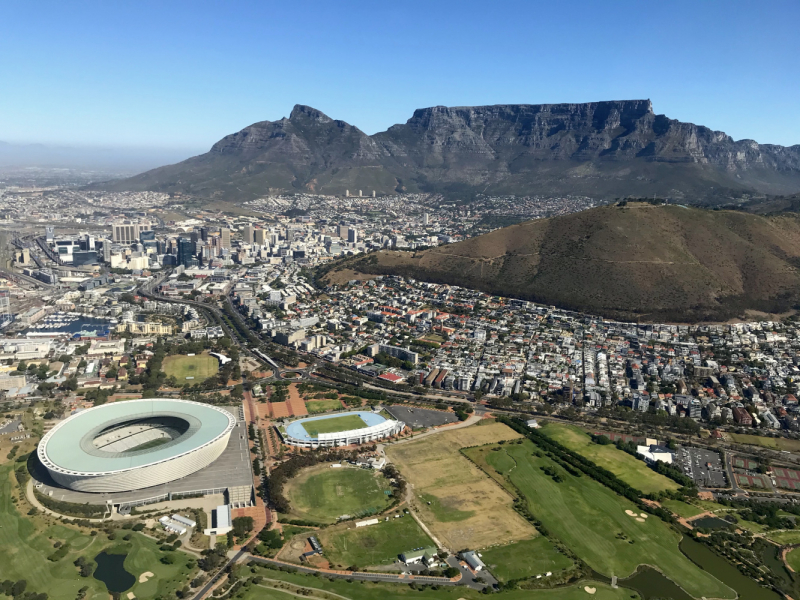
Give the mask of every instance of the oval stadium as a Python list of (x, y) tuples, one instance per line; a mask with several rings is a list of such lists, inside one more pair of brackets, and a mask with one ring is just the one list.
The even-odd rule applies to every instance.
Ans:
[(56, 483), (67, 488), (84, 492), (122, 492), (155, 486), (184, 477), (207, 466), (218, 458), (225, 449), (236, 422), (235, 417), (223, 409), (195, 402), (171, 399), (139, 399), (107, 404), (77, 413), (60, 423), (44, 436), (37, 449), (38, 458)]
[(399, 421), (387, 419), (376, 413), (365, 411), (348, 412), (300, 419), (289, 423), (282, 433), (285, 443), (296, 446), (310, 448), (340, 446), (369, 443), (400, 433), (406, 425)]

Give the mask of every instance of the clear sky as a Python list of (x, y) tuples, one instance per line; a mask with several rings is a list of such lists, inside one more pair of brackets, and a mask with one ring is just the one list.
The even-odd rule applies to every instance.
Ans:
[(205, 151), (218, 139), (254, 122), (287, 117), (294, 103), (308, 104), (371, 134), (408, 119), (415, 108), (439, 105), (578, 102), (617, 99), (651, 98), (656, 112), (762, 143), (800, 144), (800, 1), (641, 0), (626, 2), (591, 0), (559, 1), (330, 1), (131, 1), (5, 1), (0, 16), (0, 141), (87, 145), (140, 146)]

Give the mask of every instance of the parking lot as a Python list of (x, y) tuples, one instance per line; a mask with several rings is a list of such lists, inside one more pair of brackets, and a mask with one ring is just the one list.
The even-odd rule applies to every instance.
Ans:
[(413, 429), (428, 428), (454, 422), (458, 420), (454, 413), (436, 410), (431, 410), (413, 407), (399, 406), (390, 406), (385, 409), (397, 420), (405, 423)]
[(697, 486), (702, 487), (718, 488), (727, 486), (725, 469), (719, 454), (713, 451), (691, 447), (680, 447), (675, 456), (677, 464), (687, 476), (693, 479)]

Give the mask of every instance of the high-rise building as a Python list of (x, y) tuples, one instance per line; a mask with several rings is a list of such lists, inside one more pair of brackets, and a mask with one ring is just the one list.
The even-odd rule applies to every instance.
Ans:
[(358, 233), (356, 229), (352, 227), (348, 229), (348, 234), (347, 239), (349, 243), (353, 243), (354, 244), (358, 242)]
[(424, 213), (423, 218), (423, 225), (429, 225), (430, 221), (430, 217), (429, 213)]
[(190, 239), (182, 237), (178, 239), (178, 256), (177, 260), (178, 264), (188, 267), (191, 266), (195, 245)]
[(129, 221), (121, 221), (113, 223), (112, 228), (112, 238), (114, 242), (121, 243), (131, 243), (139, 240), (142, 231), (148, 231), (152, 228), (149, 223), (133, 223)]
[(247, 225), (242, 228), (242, 240), (244, 243), (251, 244), (254, 242), (254, 229), (251, 225)]
[(266, 244), (266, 230), (262, 229), (254, 229), (254, 240), (255, 244), (262, 246)]
[(45, 228), (46, 240), (47, 241), (49, 242), (54, 240), (54, 227), (52, 226), (46, 226)]
[(205, 242), (206, 241), (208, 240), (209, 229), (206, 227), (201, 227), (199, 231), (201, 240)]
[(230, 229), (223, 227), (220, 228), (221, 248), (231, 249)]
[(194, 230), (190, 233), (190, 240), (194, 243), (196, 244), (200, 239), (200, 235), (198, 231)]

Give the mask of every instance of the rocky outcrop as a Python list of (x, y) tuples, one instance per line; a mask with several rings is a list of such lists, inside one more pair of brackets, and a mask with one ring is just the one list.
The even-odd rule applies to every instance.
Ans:
[(800, 146), (761, 145), (751, 140), (734, 141), (728, 134), (655, 114), (649, 99), (572, 104), (447, 107), (440, 106), (416, 110), (410, 120), (373, 136), (308, 106), (296, 105), (288, 118), (256, 123), (217, 142), (207, 154), (105, 186), (116, 189), (151, 189), (233, 199), (260, 196), (271, 190), (307, 191), (340, 194), (347, 189), (427, 191), (469, 196), (477, 192), (525, 195), (582, 194), (603, 198), (635, 195), (718, 202), (753, 193), (791, 194), (800, 191)]

